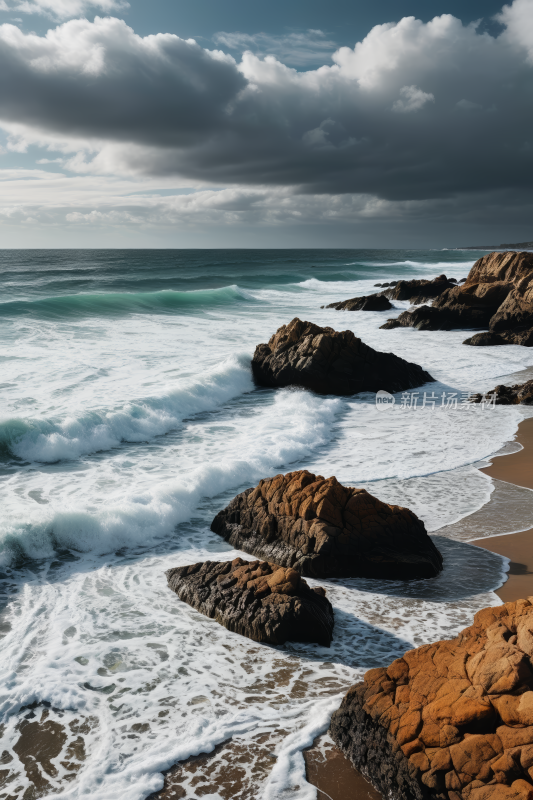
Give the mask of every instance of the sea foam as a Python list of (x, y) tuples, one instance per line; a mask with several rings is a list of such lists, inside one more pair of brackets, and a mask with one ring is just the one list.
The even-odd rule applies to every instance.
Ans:
[(12, 418), (0, 422), (0, 450), (27, 461), (48, 462), (76, 459), (83, 455), (112, 449), (119, 446), (121, 442), (136, 442), (149, 440), (175, 429), (186, 417), (216, 408), (242, 393), (253, 390), (249, 355), (229, 357), (217, 368), (197, 379), (184, 382), (160, 395), (138, 399), (122, 407), (111, 410), (91, 410), (63, 419), (30, 419)]

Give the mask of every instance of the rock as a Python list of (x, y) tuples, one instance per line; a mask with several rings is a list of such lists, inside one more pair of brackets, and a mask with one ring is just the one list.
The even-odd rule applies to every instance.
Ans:
[(471, 269), (466, 281), (460, 281), (458, 286), (453, 284), (435, 299), (432, 306), (423, 306), (412, 311), (403, 312), (398, 319), (398, 325), (386, 325), (382, 327), (412, 326), (420, 329), (445, 330), (456, 328), (488, 328), (495, 332), (509, 331), (517, 329), (533, 328), (533, 252), (493, 252), (479, 259)]
[(303, 470), (262, 480), (255, 489), (249, 489), (235, 497), (227, 507), (218, 513), (210, 528), (236, 548), (313, 577), (331, 577), (354, 576), (403, 580), (434, 577), (442, 570), (442, 557), (425, 530), (424, 524), (408, 509), (383, 503), (365, 490), (342, 486), (333, 476), (327, 480)]
[(490, 331), (481, 332), (465, 340), (462, 344), (474, 346), (487, 346), (504, 345), (508, 343), (501, 335)]
[(287, 641), (314, 642), (326, 647), (330, 646), (334, 622), (332, 606), (321, 587), (310, 588), (295, 570), (260, 561), (248, 562), (236, 557), (233, 561), (219, 562), (206, 562), (170, 569), (166, 573), (169, 587), (184, 601), (203, 614), (215, 620), (229, 630), (259, 642), (282, 644)]
[(533, 800), (533, 675), (531, 659), (533, 652), (533, 602), (532, 598), (478, 611), (471, 627), (465, 629), (453, 640), (442, 641), (410, 651), (386, 668), (373, 669), (366, 673), (363, 681), (350, 689), (337, 712), (333, 714), (330, 732), (336, 744), (383, 796), (395, 800), (493, 800)]
[(274, 387), (301, 386), (324, 394), (349, 395), (364, 391), (375, 392), (381, 389), (392, 393), (417, 387), (435, 380), (419, 366), (390, 353), (379, 352), (366, 345), (350, 331), (338, 332), (328, 327), (322, 328), (312, 323), (296, 319), (280, 328), (267, 344), (257, 345), (252, 361), (253, 376), (259, 385)]
[(477, 394), (472, 396), (471, 402), (476, 403), (480, 403), (489, 396), (496, 395), (495, 404), (502, 405), (511, 405), (518, 404), (533, 405), (533, 379), (521, 384), (516, 384), (512, 386), (499, 385), (485, 395)]
[(464, 341), (463, 344), (477, 346), (502, 345), (515, 344), (529, 347), (533, 346), (533, 328), (525, 330), (517, 330), (503, 331), (499, 333), (492, 331), (481, 332)]
[(440, 295), (447, 289), (452, 287), (456, 284), (454, 279), (449, 279), (443, 274), (431, 280), (425, 279), (403, 280), (398, 281), (395, 286), (384, 293), (389, 299), (403, 301), (410, 301), (414, 304), (421, 304)]
[(355, 298), (327, 305), (326, 308), (333, 308), (337, 310), (354, 311), (358, 310), (375, 311), (390, 310), (393, 306), (383, 293), (376, 294)]

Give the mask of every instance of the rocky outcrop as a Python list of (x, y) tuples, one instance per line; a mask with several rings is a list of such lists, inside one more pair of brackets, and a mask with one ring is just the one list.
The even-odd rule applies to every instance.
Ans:
[(420, 386), (434, 379), (418, 365), (407, 361), (391, 353), (379, 352), (366, 345), (350, 331), (338, 332), (328, 327), (323, 328), (296, 318), (287, 325), (281, 326), (268, 343), (257, 345), (252, 362), (253, 375), (259, 385), (271, 387), (302, 386), (324, 394), (349, 395), (365, 391), (376, 392), (381, 389), (392, 393)]
[(382, 328), (387, 329), (402, 326), (433, 330), (449, 330), (455, 328), (488, 328), (495, 333), (533, 328), (533, 254), (526, 252), (495, 252), (482, 257), (474, 264), (465, 282), (447, 289), (434, 300), (432, 306), (424, 305), (412, 311), (403, 312), (396, 320), (388, 320)]
[(449, 279), (443, 274), (433, 279), (420, 279), (395, 281), (390, 283), (376, 284), (376, 286), (391, 287), (384, 291), (371, 295), (329, 304), (324, 307), (347, 311), (366, 310), (379, 311), (388, 310), (393, 307), (389, 300), (410, 301), (415, 305), (424, 303), (437, 297), (446, 290), (455, 286), (457, 282), (455, 279)]
[(333, 308), (337, 310), (352, 311), (362, 310), (371, 311), (382, 311), (391, 309), (393, 306), (384, 294), (380, 293), (351, 299), (327, 305), (326, 308)]
[(518, 404), (533, 405), (533, 379), (521, 384), (516, 384), (512, 386), (499, 385), (485, 395), (478, 394), (471, 396), (471, 402), (477, 403), (486, 402), (488, 397), (495, 395), (495, 404), (502, 405), (513, 405)]
[(472, 625), (454, 639), (424, 646), (409, 652), (386, 668), (373, 669), (366, 673), (363, 682), (353, 687), (346, 695), (339, 710), (333, 714), (330, 731), (335, 742), (384, 797), (396, 800), (533, 800), (533, 598), (478, 611)]
[(500, 334), (493, 331), (489, 331), (478, 333), (464, 341), (462, 344), (476, 346), (488, 346), (514, 344), (530, 347), (533, 346), (533, 328), (525, 330), (509, 331), (504, 331)]
[(457, 282), (455, 279), (448, 279), (445, 274), (442, 274), (431, 280), (425, 279), (403, 280), (398, 281), (395, 286), (384, 293), (389, 299), (403, 301), (410, 301), (414, 304), (420, 304), (437, 297), (449, 288), (453, 288)]
[(327, 479), (302, 470), (260, 481), (256, 489), (249, 489), (235, 497), (230, 504), (215, 517), (210, 528), (236, 548), (313, 577), (329, 577), (356, 576), (404, 580), (435, 577), (442, 568), (442, 557), (425, 530), (424, 524), (409, 509), (385, 504), (362, 489), (342, 486), (334, 477)]
[(258, 561), (248, 562), (236, 557), (233, 561), (221, 562), (206, 562), (170, 569), (166, 573), (169, 588), (182, 600), (203, 614), (215, 620), (228, 629), (258, 642), (282, 644), (288, 641), (313, 642), (330, 647), (334, 622), (332, 607), (322, 587), (311, 588), (296, 570)]

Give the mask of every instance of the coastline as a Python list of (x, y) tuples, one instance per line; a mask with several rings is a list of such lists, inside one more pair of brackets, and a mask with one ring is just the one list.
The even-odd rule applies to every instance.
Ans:
[[(319, 800), (325, 797), (331, 800), (342, 800), (349, 795), (359, 800), (378, 800), (382, 797), (367, 780), (351, 764), (326, 735), (317, 739), (311, 748), (304, 752), (307, 781), (317, 788)], [(505, 583), (494, 591), (503, 603), (513, 601), (533, 595), (533, 527), (519, 532), (490, 536), (484, 539), (467, 540), (469, 544), (508, 558), (510, 562)], [(514, 441), (522, 446), (521, 450), (493, 458), (490, 466), (479, 469), (494, 480), (533, 490), (533, 417), (521, 421)], [(484, 507), (486, 513), (493, 500)]]
[[(490, 537), (484, 540), (474, 540), (472, 544), (503, 556), (507, 557), (510, 561), (507, 581), (495, 592), (503, 602), (513, 601), (533, 595), (533, 527), (523, 531)], [(495, 458), (491, 466), (480, 469), (491, 478), (533, 490), (533, 417), (521, 422), (515, 440), (522, 446), (521, 450)]]

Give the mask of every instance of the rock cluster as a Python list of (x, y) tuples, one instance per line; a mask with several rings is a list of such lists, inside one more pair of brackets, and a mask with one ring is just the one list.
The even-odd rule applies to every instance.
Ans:
[[(495, 403), (499, 405), (513, 405), (518, 404), (533, 405), (533, 379), (521, 384), (516, 384), (512, 386), (500, 385), (496, 386), (493, 390), (485, 395), (496, 395)], [(477, 394), (470, 399), (473, 403), (480, 403), (483, 401), (483, 395)]]
[(409, 509), (385, 504), (362, 489), (344, 487), (333, 477), (327, 479), (302, 470), (260, 481), (256, 489), (249, 489), (235, 497), (230, 504), (215, 517), (210, 528), (236, 548), (313, 577), (332, 577), (355, 576), (403, 580), (434, 577), (442, 570), (442, 557), (425, 530), (423, 522)]
[(478, 611), (473, 624), (453, 640), (437, 642), (408, 652), (385, 669), (373, 669), (366, 673), (364, 681), (350, 689), (331, 721), (331, 734), (339, 747), (385, 797), (397, 800), (533, 800), (533, 598)]
[(393, 307), (389, 300), (410, 301), (414, 304), (422, 304), (437, 297), (449, 288), (453, 288), (457, 283), (456, 279), (449, 279), (443, 274), (431, 280), (424, 279), (403, 280), (375, 285), (382, 287), (393, 287), (379, 293), (329, 304), (326, 308), (351, 311), (362, 310), (383, 311)]
[(394, 307), (383, 293), (368, 295), (330, 304), (324, 307), (329, 308), (333, 308), (337, 310), (352, 311), (362, 310), (371, 311), (380, 311), (392, 309)]
[(493, 252), (479, 259), (472, 268), (465, 282), (461, 285), (453, 286), (437, 296), (431, 306), (424, 305), (401, 313), (397, 319), (390, 319), (382, 327), (386, 329), (398, 327), (414, 327), (421, 330), (450, 330), (456, 328), (488, 328), (492, 334), (501, 334), (501, 339), (474, 337), (464, 343), (477, 345), (518, 343), (532, 346), (533, 339), (533, 252)]
[(282, 644), (288, 641), (315, 642), (326, 647), (330, 646), (334, 622), (332, 607), (323, 588), (317, 587), (311, 589), (295, 570), (259, 561), (249, 562), (237, 557), (234, 561), (220, 562), (206, 562), (171, 569), (166, 572), (169, 587), (185, 602), (230, 630), (260, 642)]
[(444, 274), (442, 274), (431, 280), (425, 279), (403, 280), (398, 281), (393, 288), (383, 293), (386, 297), (394, 300), (405, 301), (410, 301), (414, 304), (420, 304), (437, 297), (449, 288), (454, 288), (457, 283), (456, 279), (450, 279)]
[(418, 365), (407, 361), (391, 353), (379, 352), (366, 345), (350, 331), (338, 332), (328, 327), (323, 327), (295, 318), (287, 325), (281, 326), (267, 344), (259, 344), (256, 348), (252, 362), (253, 375), (258, 384), (271, 387), (301, 386), (324, 394), (349, 395), (364, 391), (375, 392), (382, 389), (392, 393), (417, 387), (434, 380), (431, 376)]

